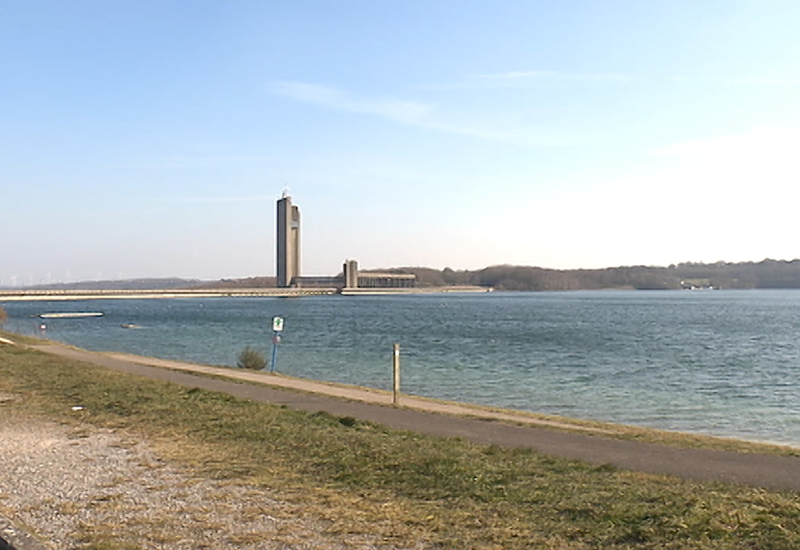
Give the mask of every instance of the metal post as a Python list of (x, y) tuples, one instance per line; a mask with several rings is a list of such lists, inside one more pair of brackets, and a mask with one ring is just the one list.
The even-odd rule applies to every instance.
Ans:
[(392, 404), (396, 406), (399, 404), (400, 388), (400, 347), (398, 343), (394, 343), (393, 346), (393, 399)]
[(272, 359), (271, 358), (270, 371), (271, 373), (275, 371), (277, 355), (277, 350), (279, 339), (279, 333), (276, 331), (273, 336)]
[(276, 367), (277, 355), (277, 347), (281, 339), (280, 334), (284, 328), (284, 317), (276, 316), (272, 318), (273, 338), (272, 359), (270, 367), (270, 372), (274, 372)]

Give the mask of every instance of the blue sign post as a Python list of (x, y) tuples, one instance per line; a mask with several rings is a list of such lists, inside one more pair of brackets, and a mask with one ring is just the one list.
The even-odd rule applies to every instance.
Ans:
[(273, 318), (273, 322), (272, 326), (273, 330), (273, 337), (272, 358), (270, 366), (270, 372), (274, 372), (276, 367), (277, 355), (277, 347), (280, 342), (280, 334), (283, 330), (284, 322), (284, 318), (277, 316)]

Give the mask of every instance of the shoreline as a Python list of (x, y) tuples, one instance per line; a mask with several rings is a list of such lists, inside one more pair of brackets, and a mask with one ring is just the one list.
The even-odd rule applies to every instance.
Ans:
[[(294, 377), (289, 375), (221, 366), (206, 365), (112, 351), (96, 352), (56, 342), (45, 343), (27, 346), (48, 353), (56, 349), (69, 350), (79, 354), (91, 354), (140, 365), (234, 380), (283, 389), (393, 408), (392, 392), (375, 388)], [(422, 397), (401, 393), (398, 408), (402, 408), (493, 421), (498, 421), (607, 435), (613, 435), (629, 430), (640, 429), (635, 427), (554, 416), (461, 402)], [(620, 426), (618, 431), (611, 426)], [(65, 353), (55, 352), (60, 355)]]
[[(16, 520), (49, 541), (58, 541), (54, 520), (79, 519), (78, 527), (61, 530), (83, 543), (131, 542), (132, 546), (167, 548), (210, 544), (223, 550), (257, 542), (287, 544), (287, 533), (300, 532), (299, 547), (329, 548), (310, 535), (318, 524), (336, 549), (345, 546), (408, 548), (435, 545), (465, 548), (593, 545), (628, 547), (631, 527), (649, 534), (635, 541), (655, 548), (672, 545), (678, 537), (694, 548), (699, 539), (730, 550), (751, 543), (758, 547), (798, 547), (796, 507), (800, 486), (799, 457), (685, 448), (432, 413), (345, 400), (165, 368), (151, 367), (73, 348), (57, 347), (58, 355), (0, 346), (0, 360), (11, 389), (20, 393), (8, 405), (29, 433), (36, 425), (24, 421), (26, 412), (72, 430), (73, 438), (31, 433), (37, 454), (27, 453), (18, 434), (9, 433), (6, 456), (22, 455), (22, 474), (3, 465), (15, 495), (34, 500), (4, 502)], [(161, 463), (136, 458), (134, 445), (151, 443)], [(147, 473), (172, 473), (171, 465), (192, 476), (191, 480), (147, 478)], [(235, 532), (225, 533), (226, 525), (242, 528), (242, 519), (267, 520)], [(147, 467), (143, 475), (116, 456)], [(237, 487), (243, 491), (220, 499), (225, 487)], [(283, 514), (276, 506), (285, 500), (293, 506)], [(111, 467), (98, 471), (85, 471), (103, 463)], [(41, 509), (42, 523), (30, 517)], [(14, 414), (0, 416), (8, 426)], [(30, 468), (38, 456), (42, 466)], [(57, 488), (66, 482), (69, 492)]]
[[(459, 406), (419, 400), (425, 406), (419, 409), (409, 407), (409, 397), (399, 406), (353, 400), (351, 395), (328, 395), (343, 392), (342, 387), (259, 373), (237, 373), (274, 382), (280, 380), (286, 385), (311, 384), (311, 389), (322, 389), (328, 394), (308, 392), (308, 388), (289, 388), (232, 379), (233, 369), (186, 364), (166, 363), (158, 367), (133, 362), (130, 357), (91, 352), (59, 345), (34, 345), (29, 349), (141, 377), (158, 380), (180, 386), (227, 394), (235, 398), (285, 407), (312, 414), (327, 413), (347, 425), (355, 420), (371, 422), (389, 429), (438, 437), (464, 439), (473, 443), (511, 449), (528, 449), (541, 454), (647, 474), (668, 475), (688, 480), (725, 482), (772, 489), (800, 491), (800, 459), (796, 449), (672, 433), (632, 429), (628, 434), (624, 426), (609, 426), (620, 431), (612, 433), (571, 429), (572, 425), (543, 424), (541, 420), (525, 423), (519, 421), (525, 414), (508, 419), (481, 409), (467, 406), (462, 410), (450, 408)], [(347, 387), (343, 389), (379, 401), (385, 398), (382, 392)], [(185, 371), (170, 367), (181, 366)]]
[[(447, 415), (493, 421), (594, 434), (603, 437), (614, 437), (649, 434), (686, 440), (725, 442), (758, 448), (800, 451), (800, 446), (761, 440), (759, 441), (643, 427), (632, 425), (552, 415), (465, 402), (453, 401), (401, 393), (398, 407)], [(93, 352), (115, 359), (132, 362), (143, 365), (215, 376), (297, 391), (389, 407), (393, 407), (391, 391), (355, 385), (302, 378), (268, 371), (251, 371), (235, 367), (206, 365), (119, 352)]]
[[(213, 378), (217, 377), (239, 383), (244, 383), (369, 405), (375, 405), (392, 410), (408, 410), (490, 422), (590, 435), (610, 440), (647, 442), (686, 448), (702, 448), (777, 454), (798, 454), (800, 446), (762, 440), (753, 440), (668, 430), (609, 422), (575, 418), (470, 403), (445, 400), (401, 393), (398, 405), (392, 405), (392, 391), (354, 385), (303, 378), (265, 371), (254, 371), (232, 367), (207, 365), (112, 351), (96, 352), (49, 340), (43, 340), (33, 344), (18, 344), (29, 348), (86, 361), (88, 357), (94, 356), (110, 360)], [(17, 344), (5, 338), (5, 344)]]
[[(101, 354), (112, 358), (144, 365), (222, 377), (292, 390), (391, 407), (393, 395), (390, 391), (354, 385), (307, 379), (263, 371), (252, 371), (231, 367), (217, 367), (117, 352), (100, 352)], [(453, 415), (494, 420), (611, 435), (617, 432), (611, 429), (592, 425), (591, 421), (550, 416), (530, 412), (415, 396), (401, 393), (398, 407)]]
[[(19, 346), (59, 355), (94, 355), (147, 366), (223, 378), (347, 400), (392, 407), (393, 395), (391, 391), (355, 385), (302, 378), (279, 373), (272, 373), (265, 370), (258, 371), (224, 366), (214, 366), (113, 351), (93, 351), (50, 340), (40, 340), (34, 344), (19, 342), (0, 337), (0, 344)], [(571, 418), (532, 412), (424, 397), (401, 393), (398, 407), (487, 420), (492, 420), (609, 435), (628, 430), (659, 431), (617, 424)], [(21, 337), (25, 339), (38, 340), (30, 337)]]

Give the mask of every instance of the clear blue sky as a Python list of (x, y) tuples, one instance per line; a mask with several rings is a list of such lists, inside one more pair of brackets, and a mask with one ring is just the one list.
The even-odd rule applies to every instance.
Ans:
[(364, 268), (415, 265), (469, 269), (502, 263), (562, 268), (797, 258), (800, 193), (800, 2), (760, 0), (410, 1), (72, 1), (4, 0), (0, 6), (0, 285), (95, 279), (175, 276), (206, 279), (274, 275), (275, 201), (286, 187), (302, 210), (303, 274), (335, 274), (345, 258), (358, 259)]

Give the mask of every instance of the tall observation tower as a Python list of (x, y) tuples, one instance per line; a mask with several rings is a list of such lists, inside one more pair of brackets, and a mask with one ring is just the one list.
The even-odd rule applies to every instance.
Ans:
[(294, 280), (300, 276), (300, 213), (298, 207), (292, 205), (291, 197), (284, 191), (281, 199), (277, 201), (277, 249), (277, 287), (290, 287)]

